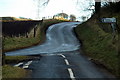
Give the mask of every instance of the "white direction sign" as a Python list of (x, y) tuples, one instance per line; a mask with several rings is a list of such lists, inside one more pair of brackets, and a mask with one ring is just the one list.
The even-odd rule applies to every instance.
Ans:
[(102, 22), (105, 23), (116, 23), (117, 22), (116, 18), (102, 18)]
[(104, 23), (110, 23), (113, 31), (113, 39), (115, 36), (116, 30), (115, 32), (116, 28), (116, 25), (115, 25), (117, 22), (116, 18), (112, 17), (114, 18), (103, 18), (100, 20)]

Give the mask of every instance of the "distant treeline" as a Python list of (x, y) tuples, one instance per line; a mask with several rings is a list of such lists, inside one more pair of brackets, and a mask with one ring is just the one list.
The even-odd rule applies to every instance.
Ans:
[(43, 21), (38, 20), (40, 21), (37, 20), (33, 20), (35, 21), (3, 21), (2, 24), (2, 32), (3, 36), (13, 36), (24, 35), (28, 33), (34, 28), (36, 28), (34, 27), (42, 22)]

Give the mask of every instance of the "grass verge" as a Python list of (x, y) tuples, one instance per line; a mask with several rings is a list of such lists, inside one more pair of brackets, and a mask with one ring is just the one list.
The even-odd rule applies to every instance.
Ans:
[(11, 51), (14, 50), (28, 47), (38, 44), (40, 41), (40, 40), (39, 36), (35, 37), (36, 38), (32, 37), (28, 38), (23, 37), (17, 38), (19, 37), (8, 37), (3, 39), (3, 52)]
[(29, 76), (30, 72), (30, 70), (26, 70), (19, 67), (14, 67), (7, 64), (17, 63), (25, 60), (33, 59), (31, 58), (33, 57), (27, 56), (7, 56), (5, 57), (6, 65), (3, 65), (2, 68), (2, 74), (3, 80), (5, 79), (14, 78), (27, 78), (25, 77)]
[(5, 59), (6, 64), (16, 63), (26, 60), (32, 59), (32, 57), (28, 56), (6, 56)]
[(28, 75), (30, 72), (24, 69), (22, 69), (18, 67), (13, 67), (8, 65), (4, 65), (2, 68), (2, 72), (3, 70), (2, 75), (3, 80), (5, 80), (5, 78), (9, 79), (10, 78), (25, 78), (27, 75), (28, 77)]
[(103, 30), (99, 22), (97, 22), (97, 18), (96, 20), (95, 15), (93, 19), (93, 17), (89, 20), (88, 21), (83, 23), (84, 24), (81, 24), (75, 28), (75, 31), (79, 39), (80, 39), (82, 43), (82, 47), (84, 54), (88, 56), (94, 60), (94, 61), (103, 65), (110, 71), (117, 76), (120, 76), (119, 71), (119, 67), (120, 65), (117, 63), (119, 63), (118, 50), (118, 34), (116, 34), (116, 36), (113, 40), (111, 32)]

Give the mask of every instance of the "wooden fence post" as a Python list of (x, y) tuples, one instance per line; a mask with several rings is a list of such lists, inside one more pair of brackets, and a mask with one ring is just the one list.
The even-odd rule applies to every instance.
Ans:
[(36, 34), (37, 24), (34, 28), (34, 37), (36, 37)]
[(2, 53), (2, 65), (5, 65), (5, 53)]
[(21, 37), (20, 33), (18, 37), (20, 38)]
[(26, 38), (28, 38), (28, 32), (26, 32)]

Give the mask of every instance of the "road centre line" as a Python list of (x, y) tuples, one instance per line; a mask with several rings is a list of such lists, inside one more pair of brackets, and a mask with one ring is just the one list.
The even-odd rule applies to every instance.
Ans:
[(67, 58), (62, 54), (60, 55), (64, 58)]
[(23, 62), (21, 62), (19, 63), (13, 66), (16, 67), (17, 67), (23, 64)]
[[(73, 72), (71, 68), (68, 68), (68, 70), (71, 80), (76, 80), (74, 76)], [(66, 64), (66, 65), (70, 65), (68, 61), (64, 55), (63, 54), (59, 54), (64, 58), (66, 59), (64, 59)]]
[(69, 65), (70, 65), (67, 59), (64, 59), (66, 64)]
[(71, 68), (68, 68), (68, 71), (70, 75), (70, 77), (72, 80), (76, 80), (74, 76), (73, 72)]

